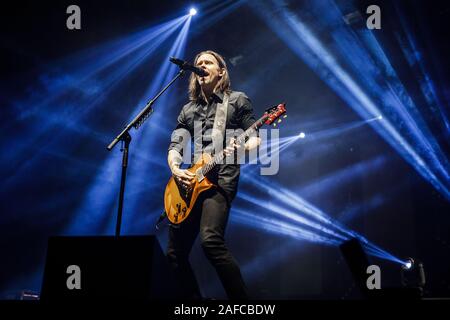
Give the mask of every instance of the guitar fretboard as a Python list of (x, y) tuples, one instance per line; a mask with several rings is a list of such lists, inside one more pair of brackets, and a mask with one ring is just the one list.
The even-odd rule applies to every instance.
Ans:
[[(244, 132), (236, 138), (236, 143), (240, 145), (245, 143), (245, 140), (258, 130), (265, 122), (267, 118), (266, 114), (258, 120), (252, 125)], [(203, 177), (205, 175), (215, 167), (218, 163), (222, 163), (223, 159), (225, 158), (225, 154), (224, 151), (223, 151), (216, 155), (201, 168), (202, 173)]]

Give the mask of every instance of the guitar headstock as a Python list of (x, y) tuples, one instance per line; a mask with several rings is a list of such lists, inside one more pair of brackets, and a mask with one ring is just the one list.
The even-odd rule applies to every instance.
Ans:
[[(283, 116), (283, 118), (287, 118), (285, 103), (282, 103), (278, 105), (267, 109), (264, 116), (266, 117), (265, 124), (269, 125), (273, 124), (275, 126), (282, 121), (280, 117)], [(274, 121), (279, 120), (276, 122)]]

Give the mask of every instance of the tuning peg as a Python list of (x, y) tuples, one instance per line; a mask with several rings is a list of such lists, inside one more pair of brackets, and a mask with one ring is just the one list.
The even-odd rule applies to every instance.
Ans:
[(273, 123), (273, 126), (276, 127), (278, 125), (275, 123)]
[(287, 118), (287, 114), (286, 113), (283, 117), (283, 118)]
[(280, 119), (278, 119), (278, 123), (281, 123), (283, 121)]

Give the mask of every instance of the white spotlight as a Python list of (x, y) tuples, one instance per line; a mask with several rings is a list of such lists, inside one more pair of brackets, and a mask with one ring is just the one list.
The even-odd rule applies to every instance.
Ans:
[(383, 119), (382, 115), (379, 115), (378, 118), (378, 120), (382, 120)]
[(402, 266), (402, 268), (406, 270), (410, 270), (414, 265), (414, 260), (412, 258), (408, 258), (404, 263)]
[(302, 132), (297, 136), (302, 139), (306, 137), (304, 136), (306, 136), (304, 132)]
[(197, 14), (197, 10), (195, 8), (191, 8), (189, 12), (190, 15), (193, 16)]

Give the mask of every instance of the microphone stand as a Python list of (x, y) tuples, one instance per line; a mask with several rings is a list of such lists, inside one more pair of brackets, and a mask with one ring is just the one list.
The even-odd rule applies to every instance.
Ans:
[(119, 135), (107, 146), (107, 150), (111, 151), (120, 140), (122, 143), (122, 148), (120, 149), (123, 153), (122, 159), (122, 163), (121, 180), (120, 186), (118, 210), (115, 234), (116, 238), (120, 236), (123, 207), (125, 187), (127, 169), (128, 165), (128, 160), (129, 148), (131, 140), (131, 135), (128, 133), (133, 126), (137, 130), (151, 115), (154, 111), (152, 106), (159, 97), (180, 77), (186, 72), (181, 68), (177, 75), (157, 94), (154, 98), (150, 100), (137, 116), (127, 125), (125, 127)]

